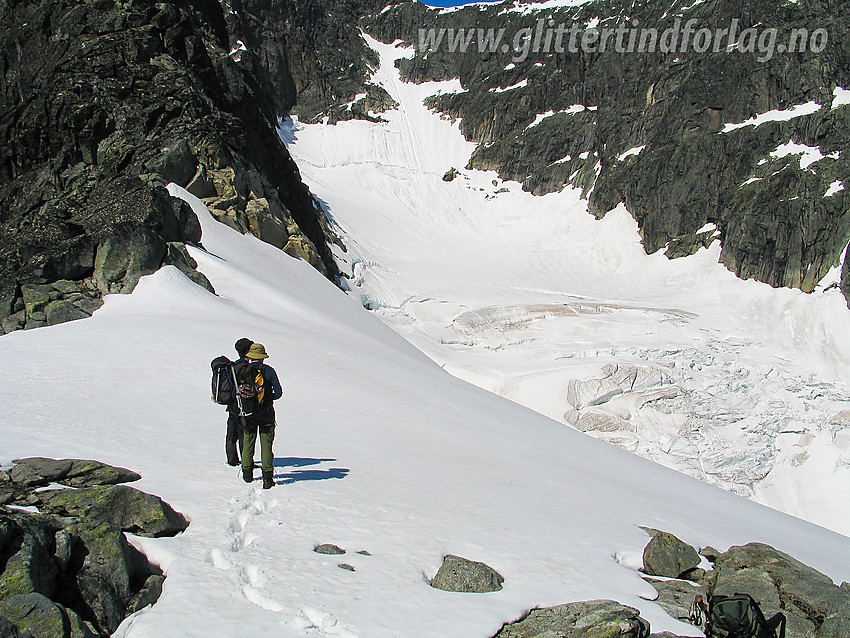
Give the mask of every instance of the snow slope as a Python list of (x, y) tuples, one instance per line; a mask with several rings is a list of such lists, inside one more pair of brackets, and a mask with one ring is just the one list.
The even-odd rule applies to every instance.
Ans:
[[(850, 411), (848, 377), (850, 358), (850, 314), (838, 289), (824, 285), (813, 295), (738, 279), (718, 263), (719, 244), (679, 261), (644, 253), (634, 221), (622, 205), (597, 222), (575, 189), (536, 198), (491, 173), (463, 170), (475, 145), (464, 141), (457, 125), (425, 109), (421, 100), (434, 93), (463, 90), (457, 81), (414, 85), (401, 82), (392, 61), (413, 52), (363, 36), (382, 58), (374, 77), (401, 106), (384, 114), (385, 123), (342, 122), (334, 126), (282, 122), (281, 132), (311, 189), (323, 200), (349, 251), (336, 255), (350, 275), (349, 287), (374, 313), (452, 374), (672, 468), (850, 535)], [(568, 400), (571, 384), (595, 384), (609, 365), (632, 366), (658, 382), (639, 391), (628, 385), (620, 395), (601, 402)], [(451, 167), (461, 169), (459, 178), (447, 183), (441, 178)]]
[[(24, 455), (94, 458), (135, 469), (145, 477), (136, 486), (158, 494), (192, 519), (187, 532), (173, 539), (133, 539), (168, 575), (161, 601), (124, 622), (117, 636), (244, 636), (246, 632), (279, 636), (317, 636), (485, 638), (530, 607), (605, 596), (639, 607), (656, 630), (684, 628), (646, 599), (655, 595), (632, 568), (648, 538), (639, 524), (666, 529), (697, 545), (729, 546), (759, 539), (795, 555), (839, 581), (850, 578), (850, 540), (665, 469), (451, 377), (301, 261), (213, 221), (201, 203), (177, 187), (171, 189), (192, 204), (202, 223), (205, 251), (192, 252), (219, 295), (209, 294), (170, 266), (142, 280), (131, 296), (112, 295), (90, 319), (0, 337), (2, 368), (2, 464)], [(267, 492), (242, 483), (236, 470), (223, 464), (224, 411), (208, 400), (208, 361), (244, 335), (263, 342), (284, 385), (275, 443), (277, 487)], [(426, 582), (448, 552), (487, 562), (505, 576), (505, 590), (489, 595), (454, 594), (431, 589)], [(314, 554), (315, 543), (334, 542), (350, 551), (343, 557)], [(357, 569), (353, 573), (336, 567), (343, 560)]]

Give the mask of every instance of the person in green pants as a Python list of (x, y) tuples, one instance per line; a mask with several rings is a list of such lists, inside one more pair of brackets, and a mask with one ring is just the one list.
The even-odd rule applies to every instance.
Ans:
[(263, 345), (258, 343), (253, 343), (245, 355), (248, 363), (234, 367), (239, 386), (237, 392), (241, 398), (243, 406), (250, 406), (243, 411), (250, 413), (241, 417), (243, 430), (242, 468), (243, 480), (248, 483), (253, 481), (254, 452), (258, 435), (260, 440), (263, 485), (263, 489), (274, 487), (273, 470), (274, 457), (272, 448), (275, 430), (275, 416), (273, 402), (282, 397), (282, 390), (277, 374), (274, 369), (263, 362), (269, 357)]

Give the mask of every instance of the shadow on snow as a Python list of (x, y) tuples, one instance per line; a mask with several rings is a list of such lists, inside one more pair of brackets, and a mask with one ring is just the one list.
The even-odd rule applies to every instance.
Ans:
[[(292, 457), (275, 458), (273, 464), (276, 469), (274, 478), (277, 484), (289, 484), (301, 481), (311, 481), (331, 479), (343, 479), (348, 475), (350, 470), (346, 468), (310, 469), (300, 469), (305, 467), (318, 465), (325, 462), (333, 462), (337, 459), (325, 458), (321, 459)], [(278, 468), (293, 468), (288, 471), (280, 472)]]

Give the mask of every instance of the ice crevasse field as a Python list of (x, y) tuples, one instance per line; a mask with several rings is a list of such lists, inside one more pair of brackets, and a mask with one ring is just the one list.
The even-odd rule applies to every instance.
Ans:
[[(664, 529), (697, 546), (768, 542), (840, 581), (850, 579), (849, 538), (686, 476), (566, 426), (560, 415), (565, 373), (593, 377), (600, 356), (621, 357), (640, 348), (714, 354), (694, 383), (725, 383), (726, 365), (739, 365), (746, 381), (780, 355), (791, 361), (762, 394), (751, 388), (745, 398), (768, 401), (797, 379), (805, 392), (809, 378), (824, 379), (824, 397), (812, 410), (838, 410), (843, 356), (841, 300), (831, 293), (810, 297), (738, 281), (717, 266), (712, 250), (673, 264), (641, 252), (633, 223), (622, 210), (594, 222), (571, 192), (533, 199), (507, 183), (508, 192), (485, 199), (492, 176), (469, 174), (447, 185), (440, 178), (450, 165), (458, 165), (470, 148), (446, 122), (420, 108), (421, 95), (440, 88), (402, 85), (392, 71), (391, 56), (405, 53), (373, 43), (383, 54), (377, 80), (403, 105), (386, 123), (304, 127), (292, 123), (283, 131), (307, 181), (326, 204), (347, 243), (353, 294), (345, 294), (303, 262), (213, 221), (203, 204), (177, 186), (169, 190), (189, 202), (202, 223), (204, 248), (191, 251), (218, 294), (201, 290), (171, 266), (141, 280), (133, 294), (109, 296), (92, 318), (0, 337), (1, 463), (23, 456), (94, 458), (141, 472), (137, 487), (159, 495), (192, 521), (186, 532), (171, 539), (133, 539), (168, 575), (160, 602), (124, 621), (117, 636), (243, 636), (247, 632), (279, 636), (448, 637), (489, 636), (531, 607), (606, 597), (639, 608), (656, 631), (692, 632), (650, 602), (656, 592), (635, 571), (648, 537), (640, 525)], [(277, 408), (275, 489), (245, 485), (223, 459), (225, 413), (209, 401), (209, 361), (244, 336), (264, 343), (285, 389)], [(475, 596), (433, 590), (427, 583), (448, 553), (486, 562), (506, 577), (503, 591)], [(817, 443), (829, 430), (814, 430), (810, 454), (837, 455), (830, 478), (841, 479), (839, 444)], [(529, 307), (574, 303), (576, 322), (558, 313), (528, 319)], [(348, 551), (342, 558), (314, 553), (317, 543), (334, 543)], [(446, 370), (510, 397), (511, 401), (452, 376)], [(660, 415), (656, 427), (660, 436), (670, 425)], [(580, 246), (553, 237), (581, 237)], [(566, 361), (567, 372), (556, 371), (553, 361)]]

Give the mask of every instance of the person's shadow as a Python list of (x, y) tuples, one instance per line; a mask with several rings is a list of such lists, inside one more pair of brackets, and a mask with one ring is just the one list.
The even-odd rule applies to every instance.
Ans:
[[(301, 481), (310, 481), (330, 479), (342, 479), (346, 477), (350, 470), (346, 468), (335, 467), (324, 469), (301, 469), (306, 467), (319, 465), (323, 463), (337, 461), (329, 458), (324, 459), (289, 457), (275, 458), (273, 464), (276, 469), (274, 479), (277, 484), (289, 484)], [(287, 468), (288, 471), (281, 472), (278, 468)]]

